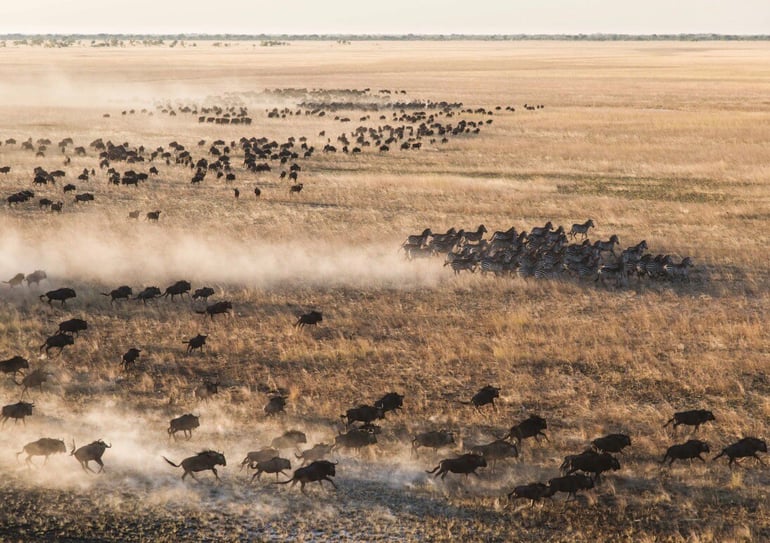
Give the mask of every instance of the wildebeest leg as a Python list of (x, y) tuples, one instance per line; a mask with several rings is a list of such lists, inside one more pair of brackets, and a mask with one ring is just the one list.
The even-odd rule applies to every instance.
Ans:
[(100, 473), (104, 471), (104, 465), (102, 460), (98, 458), (95, 460), (100, 467), (98, 473)]
[(220, 477), (219, 479), (217, 471), (215, 467), (212, 467), (211, 470), (214, 474), (216, 479), (219, 481), (220, 481)]
[[(255, 478), (259, 479), (259, 477), (257, 476), (261, 475), (261, 472), (257, 471), (252, 477), (250, 482), (254, 483), (253, 482)], [(276, 473), (276, 477), (277, 479), (277, 475)]]
[(705, 463), (705, 460), (699, 453), (696, 458), (700, 459), (701, 461)]
[(764, 464), (760, 457), (757, 456), (756, 452), (752, 455), (760, 464), (760, 465), (764, 466)]
[(305, 489), (305, 483), (304, 481), (300, 481), (301, 487), (301, 492), (306, 495), (307, 495), (307, 493)]
[(82, 464), (81, 465), (84, 470), (85, 471), (93, 473), (95, 473), (88, 465), (88, 461), (84, 461), (80, 463)]

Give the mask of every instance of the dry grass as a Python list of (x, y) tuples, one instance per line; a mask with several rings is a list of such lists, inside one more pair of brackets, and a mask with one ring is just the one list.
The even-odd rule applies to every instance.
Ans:
[[(78, 188), (96, 193), (96, 202), (78, 208), (68, 197), (62, 215), (45, 214), (32, 205), (0, 211), (0, 277), (44, 267), (52, 278), (41, 290), (72, 284), (79, 294), (64, 310), (39, 303), (34, 289), (0, 289), (0, 358), (21, 354), (56, 374), (46, 393), (32, 392), (37, 411), (25, 427), (6, 428), (1, 539), (215, 540), (277, 539), (613, 541), (762, 541), (770, 537), (766, 471), (752, 466), (731, 473), (721, 462), (661, 469), (656, 462), (676, 438), (661, 428), (674, 411), (702, 406), (713, 409), (719, 421), (700, 431), (715, 451), (742, 435), (765, 435), (770, 415), (768, 368), (768, 246), (770, 132), (770, 66), (767, 44), (389, 43), (217, 49), (204, 44), (184, 50), (5, 50), (0, 59), (2, 138), (72, 137), (81, 146), (98, 137), (153, 148), (177, 140), (199, 157), (198, 139), (306, 136), (316, 147), (353, 126), (315, 117), (267, 119), (264, 108), (284, 105), (258, 91), (276, 87), (406, 89), (409, 97), (463, 102), (470, 107), (518, 106), (515, 113), (499, 111), (483, 132), (412, 152), (317, 155), (303, 163), (304, 193), (293, 199), (275, 171), (255, 177), (236, 167), (242, 198), (235, 203), (229, 187), (212, 179), (191, 188), (187, 168), (159, 166), (161, 174), (138, 189), (108, 186), (102, 175)], [(697, 263), (691, 284), (633, 284), (625, 291), (568, 281), (542, 282), (452, 275), (439, 261), (407, 263), (396, 250), (407, 233), (484, 224), (491, 230), (582, 222), (592, 216), (598, 237), (617, 233), (625, 246), (646, 238), (652, 251), (691, 255)], [(376, 449), (340, 458), (337, 493), (311, 489), (311, 499), (270, 484), (249, 486), (235, 468), (246, 451), (263, 447), (284, 429), (303, 428), (311, 443), (333, 440), (340, 412), (393, 390), (406, 393), (404, 414), (389, 418)], [(424, 475), (438, 457), (409, 458), (409, 436), (423, 429), (452, 427), (467, 444), (489, 439), (533, 411), (548, 418), (551, 443), (525, 445), (521, 459), (474, 480), (435, 483)], [(516, 484), (555, 477), (562, 458), (602, 433), (630, 433), (635, 444), (621, 460), (624, 468), (575, 504), (506, 508), (504, 495)], [(193, 313), (187, 301), (111, 305), (100, 294), (120, 284), (164, 286), (181, 277), (217, 287), (219, 299), (233, 300), (235, 316), (208, 321)], [(105, 455), (107, 474), (88, 478), (71, 458), (51, 457), (50, 471), (22, 469), (11, 454), (43, 435), (85, 442), (102, 437), (115, 445)], [(199, 125), (193, 117), (119, 113), (160, 103), (199, 103), (207, 99), (246, 103), (256, 121), (251, 127)], [(221, 485), (182, 483), (159, 454), (178, 460), (204, 446), (223, 450), (228, 458)], [(14, 170), (0, 181), (3, 196), (31, 186), (33, 166), (63, 167), (55, 145), (44, 159), (3, 144), (0, 161)], [(60, 357), (38, 358), (38, 345), (69, 315), (87, 318), (90, 330)], [(489, 382), (503, 389), (499, 411), (479, 413), (456, 403)], [(193, 410), (203, 423), (190, 442), (167, 442), (167, 419)], [(216, 376), (231, 387), (214, 402), (196, 405), (191, 392), (202, 378)], [(289, 390), (288, 414), (277, 421), (265, 421), (266, 389)], [(324, 310), (324, 325), (299, 332), (291, 327), (296, 314), (312, 306)], [(139, 372), (120, 373), (119, 357), (131, 345), (144, 349)], [(200, 332), (211, 335), (207, 352), (186, 356), (180, 342)], [(125, 219), (132, 209), (164, 211), (158, 226)], [(91, 155), (66, 167), (68, 181), (95, 162)], [(4, 404), (14, 402), (19, 390), (7, 380), (0, 389)], [(542, 111), (523, 111), (523, 102), (546, 104)], [(38, 194), (61, 200), (58, 186)], [(264, 189), (261, 202), (250, 191), (257, 182)]]

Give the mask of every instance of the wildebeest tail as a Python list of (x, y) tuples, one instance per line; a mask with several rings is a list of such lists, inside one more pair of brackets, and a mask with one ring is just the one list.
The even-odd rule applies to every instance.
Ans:
[(721, 457), (725, 455), (725, 450), (721, 450), (723, 451), (721, 452), (712, 459), (712, 460), (716, 460)]
[(197, 310), (196, 308), (195, 313), (205, 315), (206, 313), (206, 311), (204, 310)]
[(668, 426), (673, 422), (675, 422), (675, 417), (673, 417), (663, 426), (664, 428)]
[(291, 478), (285, 481), (280, 481), (274, 482), (271, 484), (287, 484), (292, 482), (295, 481), (294, 477)]
[(429, 471), (427, 470), (426, 469), (426, 473), (432, 474), (437, 472), (441, 467), (441, 463), (434, 468), (434, 469)]
[(101, 295), (106, 296), (111, 296), (111, 294), (109, 293), (100, 293)]
[(171, 461), (164, 456), (161, 457), (166, 461), (166, 462), (175, 467), (179, 467), (182, 465), (180, 464), (176, 464)]

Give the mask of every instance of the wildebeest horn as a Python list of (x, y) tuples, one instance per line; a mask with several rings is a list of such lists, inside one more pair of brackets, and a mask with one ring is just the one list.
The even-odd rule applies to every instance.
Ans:
[(75, 449), (76, 451), (76, 447), (75, 442), (73, 437), (72, 444), (72, 450), (70, 454), (71, 456), (74, 455)]
[(333, 465), (338, 465), (339, 463), (339, 461), (335, 462), (332, 462)]
[(107, 444), (104, 445), (108, 448), (111, 448), (111, 442), (109, 445)]

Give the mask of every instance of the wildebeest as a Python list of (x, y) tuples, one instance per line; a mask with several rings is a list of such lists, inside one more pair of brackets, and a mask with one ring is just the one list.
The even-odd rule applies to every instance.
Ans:
[(138, 220), (140, 213), (140, 211), (138, 210), (134, 210), (129, 212), (128, 217), (130, 219)]
[(266, 415), (271, 416), (280, 413), (284, 412), (286, 404), (287, 397), (279, 395), (271, 397), (264, 409)]
[(195, 397), (199, 400), (203, 400), (207, 401), (210, 397), (218, 393), (219, 381), (213, 381), (205, 380), (200, 386), (195, 389)]
[(706, 442), (700, 440), (690, 439), (686, 443), (673, 445), (669, 447), (660, 463), (663, 464), (668, 459), (670, 459), (669, 465), (672, 465), (675, 460), (688, 460), (697, 458), (705, 463), (705, 459), (700, 454), (710, 452), (710, 448)]
[(170, 295), (173, 301), (175, 295), (179, 295), (182, 296), (189, 293), (191, 286), (190, 282), (184, 280), (180, 280), (175, 283), (167, 288), (162, 296), (167, 297)]
[(520, 423), (512, 427), (508, 433), (502, 439), (516, 439), (519, 445), (523, 439), (534, 437), (539, 441), (540, 434), (548, 440), (548, 438), (543, 431), (547, 428), (547, 423), (545, 419), (537, 415), (534, 414)]
[(244, 467), (254, 463), (267, 461), (275, 457), (279, 456), (279, 450), (272, 448), (264, 448), (258, 451), (252, 451), (248, 452), (245, 458), (241, 463), (241, 471)]
[(435, 472), (434, 478), (440, 475), (443, 480), (448, 472), (463, 474), (467, 477), (470, 473), (479, 476), (476, 472), (477, 469), (488, 466), (484, 457), (476, 454), (468, 453), (456, 458), (441, 460), (437, 466), (432, 470), (425, 472), (433, 475)]
[(72, 450), (70, 455), (75, 457), (79, 462), (84, 471), (95, 472), (87, 465), (91, 461), (95, 461), (100, 467), (99, 472), (104, 471), (104, 464), (102, 460), (102, 457), (107, 448), (111, 448), (111, 444), (107, 444), (102, 440), (100, 439), (89, 444), (76, 449), (74, 439), (72, 443)]
[(232, 303), (229, 301), (220, 301), (208, 306), (207, 306), (205, 310), (195, 310), (196, 313), (204, 315), (207, 315), (213, 320), (215, 314), (224, 314), (229, 315), (228, 311), (232, 309)]
[(313, 310), (308, 313), (301, 315), (293, 326), (302, 328), (306, 325), (317, 325), (318, 323), (323, 321), (322, 313), (315, 310)]
[(182, 431), (186, 439), (191, 439), (192, 435), (192, 430), (200, 426), (199, 417), (192, 414), (185, 414), (177, 418), (171, 420), (168, 430), (169, 437), (173, 436), (175, 440), (177, 431)]
[(700, 425), (710, 421), (714, 421), (716, 420), (712, 412), (708, 410), (698, 409), (681, 412), (677, 412), (664, 426), (665, 427), (672, 423), (674, 430), (679, 425), (695, 426), (695, 431), (697, 431)]
[(553, 493), (551, 491), (548, 485), (539, 482), (525, 485), (516, 486), (507, 496), (509, 500), (520, 499), (530, 499), (533, 507), (535, 502), (547, 497), (551, 497)]
[(470, 402), (459, 402), (465, 404), (472, 404), (478, 410), (482, 405), (492, 404), (494, 408), (494, 399), (499, 397), (499, 393), (500, 389), (487, 384), (479, 390), (471, 399)]
[[(37, 285), (43, 280), (47, 279), (47, 275), (45, 271), (41, 270), (35, 270), (35, 271), (27, 275), (25, 279), (27, 284), (29, 288), (33, 282)], [(61, 202), (59, 202), (60, 206), (59, 211), (61, 210)], [(51, 205), (52, 209), (53, 209), (53, 204)]]
[(596, 439), (591, 442), (594, 448), (599, 451), (613, 453), (622, 453), (622, 449), (631, 445), (631, 439), (628, 435), (622, 434), (611, 434)]
[(131, 365), (133, 365), (137, 358), (140, 356), (141, 350), (136, 348), (129, 348), (127, 352), (122, 356), (121, 364), (123, 369), (127, 371)]
[(439, 448), (443, 448), (455, 444), (454, 433), (442, 430), (438, 431), (430, 431), (419, 434), (412, 439), (412, 454), (416, 454), (417, 450), (420, 446), (431, 448), (436, 452)]
[(90, 193), (84, 193), (80, 194), (76, 194), (74, 202), (76, 203), (92, 201), (94, 200), (94, 195)]
[(210, 470), (214, 473), (216, 479), (219, 480), (218, 474), (215, 466), (218, 465), (226, 466), (226, 461), (225, 456), (221, 453), (210, 450), (204, 450), (193, 456), (185, 459), (179, 464), (175, 464), (164, 456), (162, 458), (171, 465), (175, 467), (182, 467), (184, 471), (182, 478), (183, 481), (189, 473), (196, 481), (195, 472)]
[(20, 452), (16, 453), (17, 461), (19, 455), (23, 453), (28, 454), (25, 460), (27, 464), (35, 465), (32, 461), (32, 456), (45, 456), (44, 464), (46, 464), (50, 455), (62, 453), (66, 453), (66, 446), (63, 440), (48, 438), (40, 438), (39, 440), (26, 444)]
[(206, 342), (207, 335), (198, 334), (198, 335), (188, 340), (181, 342), (187, 345), (187, 352), (190, 353), (196, 349), (200, 349), (201, 351)]
[(25, 425), (25, 416), (31, 416), (34, 403), (29, 403), (21, 401), (14, 404), (6, 405), (2, 407), (2, 426), (4, 427), (6, 421), (10, 418), (14, 419), (15, 424), (20, 418)]
[(366, 430), (358, 429), (353, 429), (345, 433), (338, 435), (335, 439), (333, 449), (340, 449), (344, 448), (353, 449), (358, 452), (360, 449), (377, 443), (377, 438), (374, 433)]
[(298, 194), (302, 191), (303, 187), (303, 183), (297, 183), (299, 184), (292, 185), (289, 190), (290, 194)]
[(60, 213), (62, 210), (63, 206), (63, 202), (59, 201), (58, 202), (52, 203), (50, 207), (50, 211)]
[(145, 219), (147, 221), (157, 222), (159, 220), (159, 216), (161, 213), (161, 211), (157, 210), (156, 211), (152, 211), (147, 213)]
[(561, 477), (550, 479), (548, 483), (549, 489), (549, 495), (553, 495), (557, 492), (565, 492), (569, 494), (567, 500), (576, 498), (576, 493), (581, 490), (587, 490), (594, 487), (594, 481), (591, 477), (581, 474), (572, 474)]
[(591, 449), (589, 449), (580, 454), (567, 456), (561, 466), (561, 470), (568, 475), (578, 471), (593, 474), (596, 482), (600, 482), (601, 473), (607, 471), (620, 469), (620, 465), (618, 460), (610, 454), (605, 452), (599, 453)]
[(59, 348), (59, 354), (63, 351), (64, 347), (71, 345), (74, 345), (74, 339), (72, 336), (65, 334), (55, 334), (55, 335), (48, 337), (45, 342), (41, 345), (40, 350), (41, 352), (44, 348), (47, 355), (51, 348)]
[(25, 277), (24, 273), (19, 273), (7, 281), (3, 281), (3, 283), (7, 284), (12, 288), (16, 286), (21, 286)]
[(62, 322), (59, 324), (58, 333), (59, 334), (69, 333), (79, 337), (79, 332), (84, 331), (88, 329), (88, 325), (86, 321), (82, 319), (77, 318), (73, 318)]
[(77, 190), (77, 189), (76, 185), (72, 184), (65, 184), (63, 188), (63, 192), (65, 193), (70, 192)]
[(333, 449), (333, 445), (322, 443), (314, 445), (311, 449), (304, 450), (299, 454), (295, 453), (295, 457), (302, 460), (303, 467), (308, 462), (325, 459), (323, 458), (330, 455)]
[(381, 398), (373, 403), (374, 407), (382, 410), (382, 419), (385, 415), (388, 412), (402, 409), (404, 396), (399, 394), (396, 392), (391, 392), (386, 394)]
[(274, 473), (277, 481), (278, 475), (279, 474), (285, 475), (284, 470), (291, 469), (291, 463), (289, 459), (282, 458), (278, 456), (276, 456), (268, 460), (250, 463), (249, 468), (258, 470), (252, 477), (251, 481), (253, 482), (254, 478), (260, 479), (262, 473)]
[(110, 301), (112, 305), (116, 300), (123, 299), (128, 300), (133, 294), (132, 287), (124, 285), (112, 290), (108, 293), (100, 293), (104, 296), (108, 296), (112, 299)]
[(67, 299), (76, 298), (76, 294), (73, 289), (64, 287), (54, 290), (49, 291), (39, 297), (41, 301), (46, 297), (48, 302), (50, 306), (53, 300), (60, 301), (63, 307)]
[(347, 427), (354, 422), (358, 421), (367, 424), (384, 417), (384, 413), (382, 409), (367, 405), (360, 405), (357, 407), (349, 409), (344, 415), (341, 415), (341, 418), (346, 421), (346, 427)]
[(196, 289), (192, 297), (193, 300), (202, 299), (207, 300), (208, 297), (214, 295), (215, 292), (213, 288), (208, 287), (204, 287), (199, 289)]
[(133, 299), (140, 300), (146, 305), (147, 300), (151, 300), (161, 296), (161, 292), (159, 288), (155, 286), (145, 288)]
[(254, 192), (256, 198), (259, 198), (261, 195), (261, 191), (259, 187), (255, 187)]
[(29, 388), (38, 387), (42, 393), (42, 384), (45, 383), (52, 374), (41, 368), (38, 368), (22, 378), (22, 382), (16, 382), (14, 378), (15, 384), (23, 387), (21, 397), (23, 400), (24, 395)]
[(714, 457), (714, 461), (725, 455), (730, 459), (728, 464), (731, 468), (734, 463), (738, 463), (736, 459), (740, 458), (753, 457), (762, 465), (764, 465), (761, 459), (757, 456), (757, 452), (767, 452), (767, 445), (765, 441), (755, 437), (745, 437), (723, 449), (719, 454)]
[(16, 373), (22, 373), (21, 370), (29, 368), (28, 360), (20, 356), (16, 355), (6, 360), (0, 362), (0, 373), (11, 373), (14, 378)]
[(286, 481), (273, 483), (276, 484), (287, 484), (291, 483), (292, 487), (298, 482), (300, 483), (302, 492), (305, 493), (304, 487), (306, 483), (317, 482), (322, 486), (322, 481), (327, 480), (336, 489), (336, 484), (329, 478), (336, 475), (335, 463), (325, 460), (319, 460), (313, 462), (307, 466), (299, 468), (295, 470), (292, 478)]
[(494, 467), (497, 460), (508, 458), (517, 458), (519, 455), (518, 447), (514, 444), (502, 439), (499, 439), (487, 444), (474, 446), (470, 447), (469, 452), (482, 456), (486, 459), (492, 461)]

